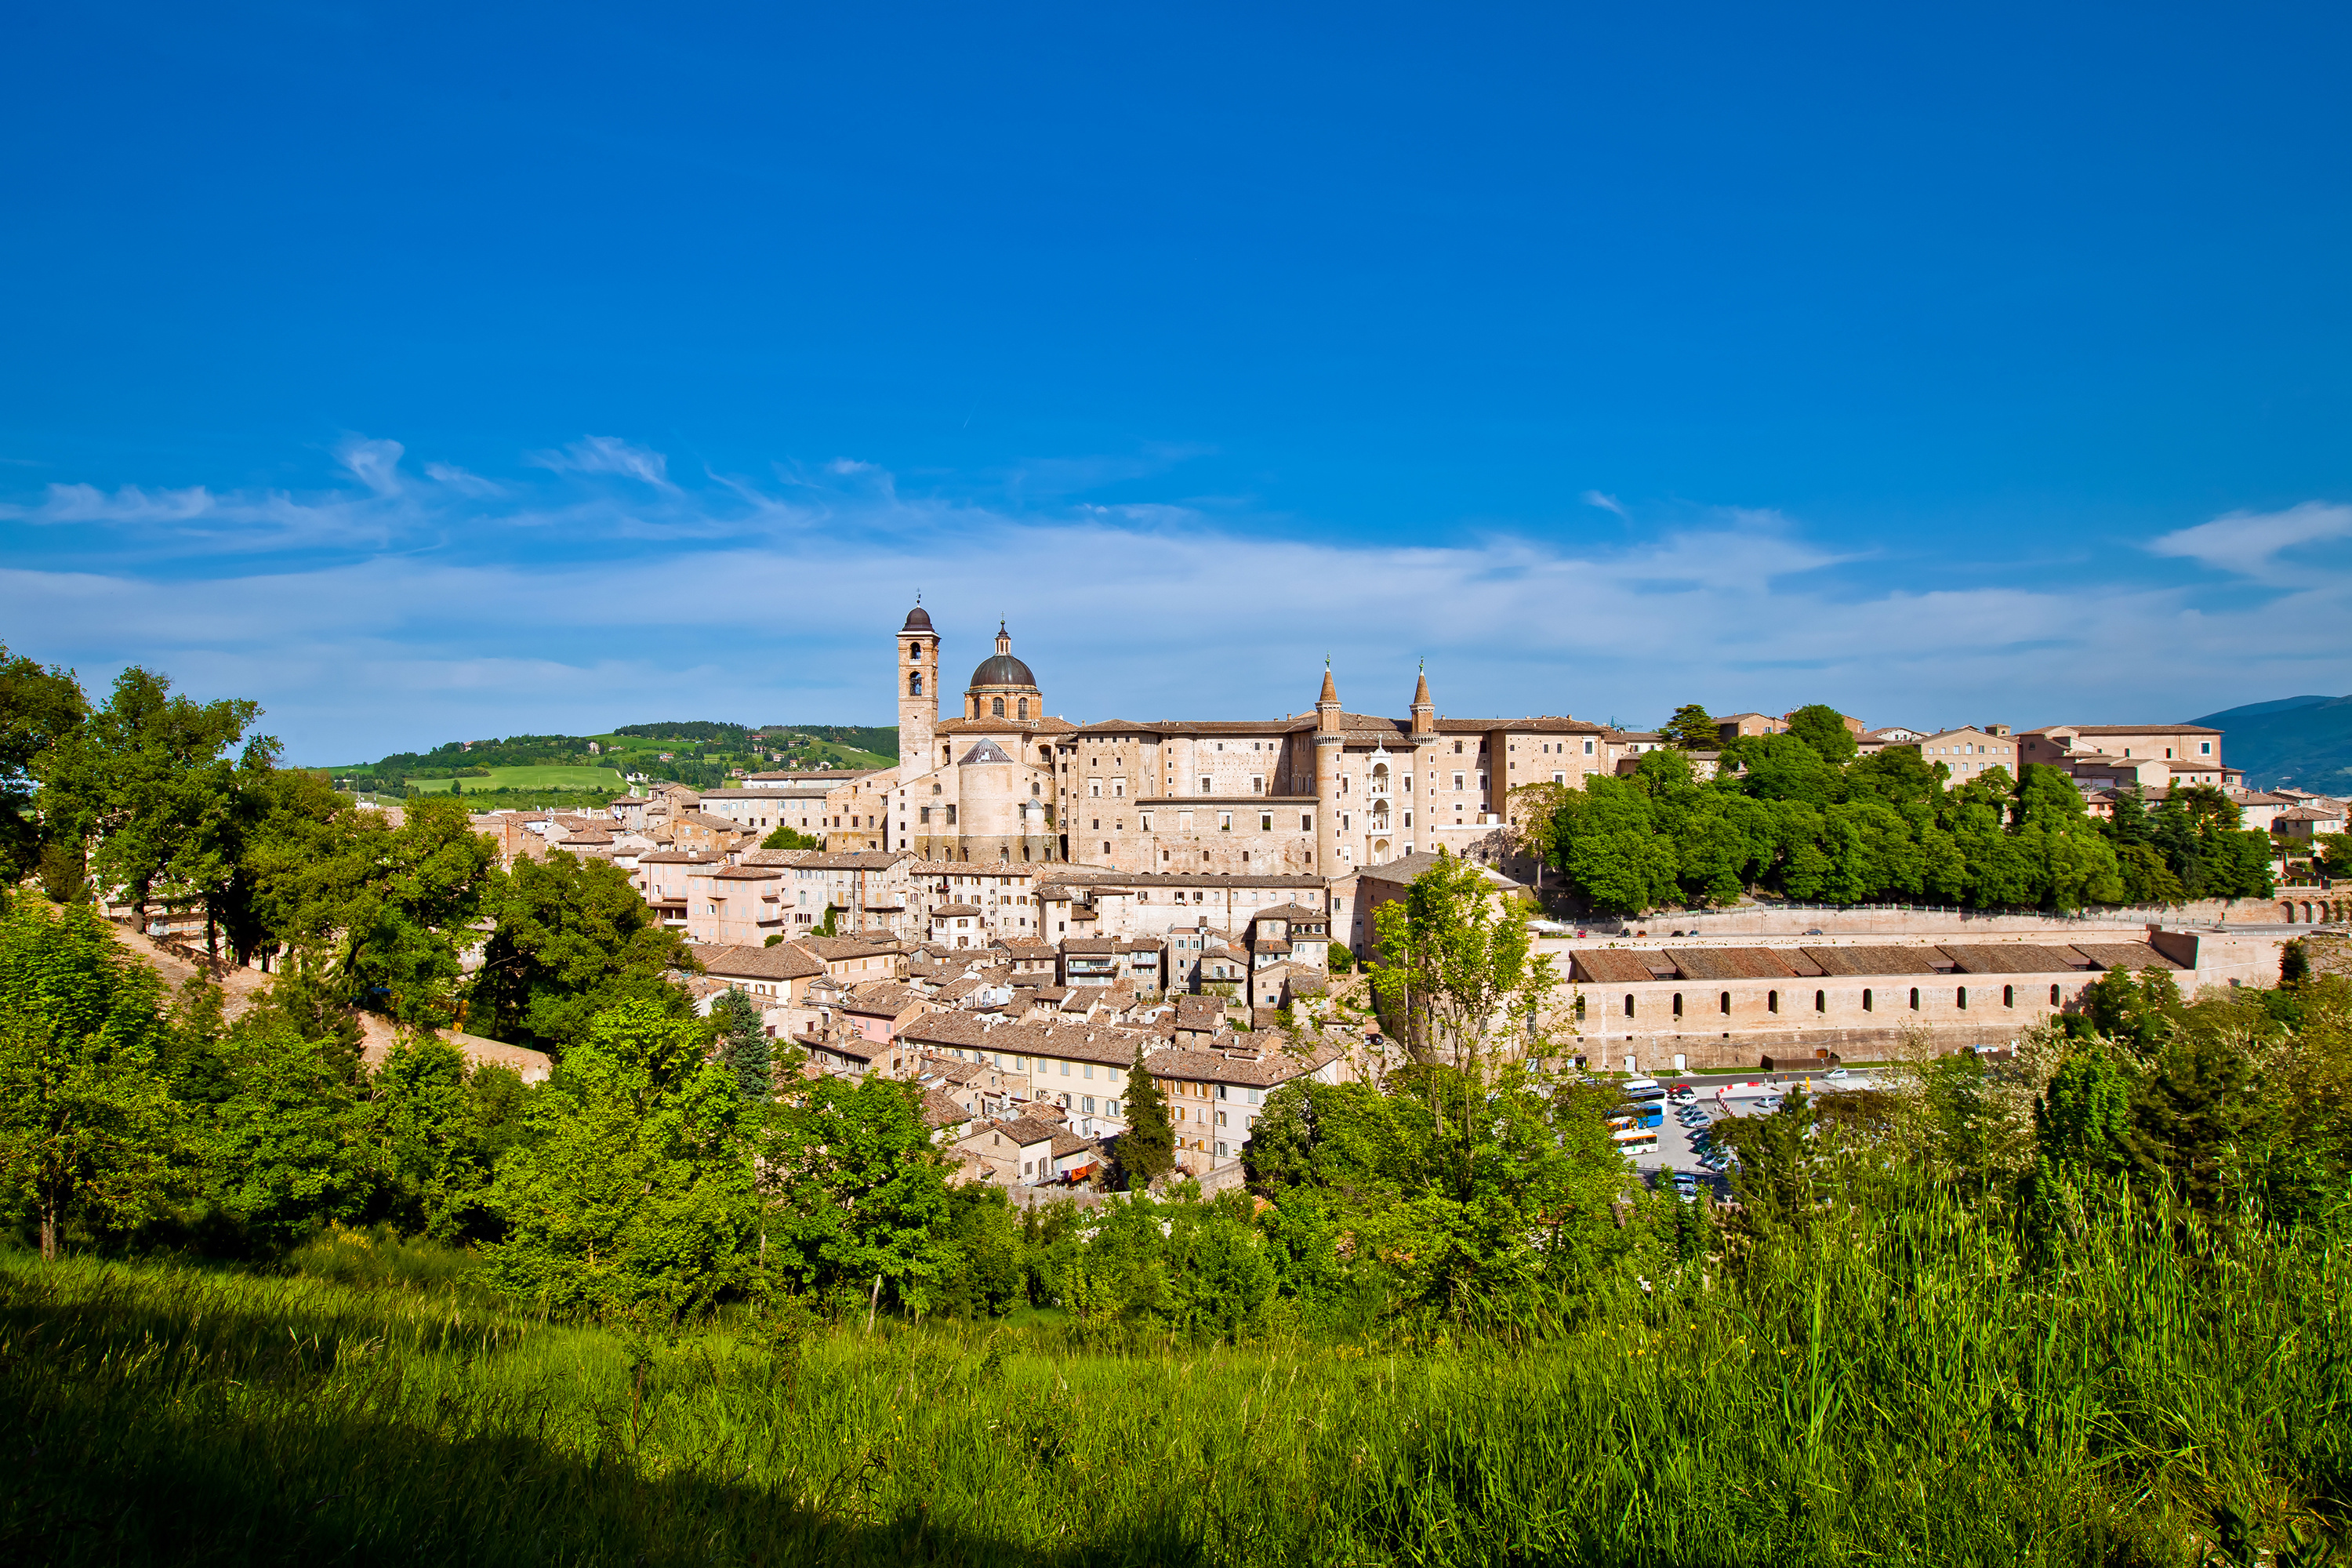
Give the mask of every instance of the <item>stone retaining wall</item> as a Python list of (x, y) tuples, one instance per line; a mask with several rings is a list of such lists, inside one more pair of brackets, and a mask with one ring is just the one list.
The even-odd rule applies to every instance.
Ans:
[(1653, 937), (1677, 931), (1706, 935), (1799, 935), (1816, 931), (1833, 935), (1973, 936), (1994, 933), (2036, 934), (2058, 940), (2102, 930), (2143, 930), (2151, 923), (2169, 926), (2262, 925), (2344, 919), (2352, 894), (2341, 889), (2286, 889), (2270, 900), (2207, 900), (2171, 908), (2103, 909), (2071, 917), (2033, 912), (1995, 913), (1948, 908), (1856, 907), (1846, 909), (1756, 905), (1713, 910), (1670, 912), (1617, 922), (1579, 921), (1589, 931), (1647, 931)]

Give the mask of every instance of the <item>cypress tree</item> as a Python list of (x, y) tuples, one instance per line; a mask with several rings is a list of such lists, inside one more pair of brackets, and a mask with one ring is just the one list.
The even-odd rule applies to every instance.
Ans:
[(1126, 1110), (1129, 1130), (1118, 1141), (1118, 1159), (1130, 1188), (1148, 1184), (1174, 1167), (1175, 1137), (1164, 1098), (1146, 1068), (1139, 1047), (1129, 1075)]
[(730, 989), (714, 1001), (710, 1016), (721, 1034), (719, 1058), (746, 1101), (764, 1101), (772, 1097), (772, 1059), (761, 1013), (740, 991)]

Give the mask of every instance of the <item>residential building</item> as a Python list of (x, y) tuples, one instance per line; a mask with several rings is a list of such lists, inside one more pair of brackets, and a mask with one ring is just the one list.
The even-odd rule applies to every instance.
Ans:
[(1270, 1094), (1283, 1084), (1306, 1077), (1326, 1083), (1339, 1082), (1344, 1068), (1344, 1053), (1335, 1042), (1318, 1040), (1302, 1054), (1279, 1032), (1216, 1036), (1213, 1047), (1173, 1047), (1152, 1053), (1144, 1065), (1165, 1097), (1180, 1150), (1180, 1164), (1196, 1173), (1238, 1156)]
[(1947, 770), (1950, 785), (1964, 784), (1993, 769), (2003, 769), (2012, 783), (2021, 777), (2020, 742), (2006, 725), (1996, 724), (1979, 727), (1965, 727), (1935, 732), (1914, 741), (1899, 743), (1903, 749), (1916, 750), (1932, 767), (1939, 765)]

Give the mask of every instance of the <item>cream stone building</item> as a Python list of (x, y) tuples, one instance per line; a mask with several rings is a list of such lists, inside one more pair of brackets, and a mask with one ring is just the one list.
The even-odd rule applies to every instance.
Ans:
[(1423, 674), (1403, 719), (1348, 712), (1328, 668), (1312, 710), (1269, 720), (1108, 721), (1082, 726), (1049, 713), (1037, 677), (1015, 654), (1005, 626), (946, 716), (942, 638), (919, 605), (896, 633), (892, 678), (898, 707), (900, 754), (897, 767), (844, 781), (829, 796), (824, 816), (828, 849), (906, 851), (931, 863), (1073, 863), (1133, 873), (1346, 879), (1360, 868), (1447, 845), (1460, 851), (1500, 831), (1508, 791), (1532, 782), (1579, 787), (1590, 773), (1613, 772), (1628, 748), (1607, 726), (1561, 717), (1458, 720), (1439, 716)]

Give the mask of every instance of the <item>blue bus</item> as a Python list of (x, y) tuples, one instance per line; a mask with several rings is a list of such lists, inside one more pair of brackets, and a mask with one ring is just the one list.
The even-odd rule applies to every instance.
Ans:
[(1657, 1103), (1620, 1105), (1609, 1119), (1609, 1124), (1615, 1129), (1632, 1128), (1654, 1130), (1662, 1126), (1662, 1109)]

